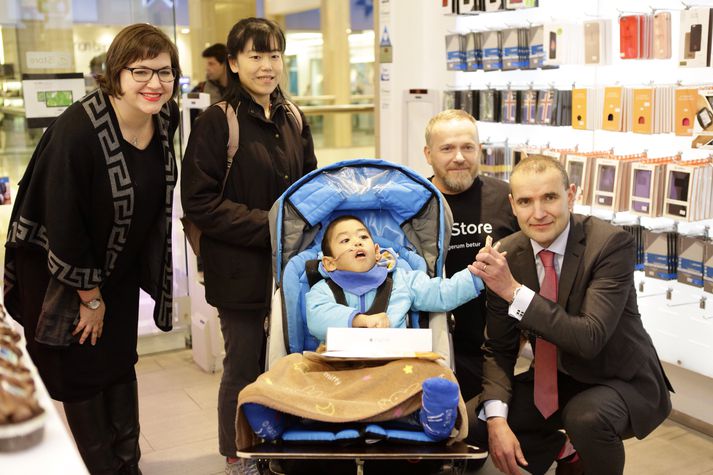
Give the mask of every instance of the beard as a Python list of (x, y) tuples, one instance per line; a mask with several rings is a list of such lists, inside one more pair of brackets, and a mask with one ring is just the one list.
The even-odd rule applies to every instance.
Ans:
[(455, 194), (463, 192), (470, 188), (478, 174), (478, 169), (472, 170), (464, 170), (448, 173), (440, 179), (451, 194)]

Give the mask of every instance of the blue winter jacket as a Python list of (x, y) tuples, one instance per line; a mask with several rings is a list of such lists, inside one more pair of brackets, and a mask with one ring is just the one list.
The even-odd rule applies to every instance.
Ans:
[[(391, 328), (402, 328), (406, 326), (406, 318), (409, 310), (436, 312), (449, 311), (478, 296), (484, 288), (483, 281), (465, 269), (455, 274), (449, 279), (437, 277), (429, 278), (427, 274), (421, 271), (408, 271), (397, 268), (392, 272), (393, 286), (387, 310)], [(306, 311), (308, 330), (320, 341), (325, 342), (328, 327), (351, 327), (355, 316), (369, 309), (376, 295), (376, 288), (360, 296), (344, 291), (348, 306), (338, 304), (325, 279), (313, 286), (306, 296)]]

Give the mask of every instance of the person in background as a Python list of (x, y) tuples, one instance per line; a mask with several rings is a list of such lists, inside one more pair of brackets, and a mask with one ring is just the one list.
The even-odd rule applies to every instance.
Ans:
[[(446, 275), (450, 277), (473, 262), (473, 257), (484, 245), (488, 234), (496, 241), (517, 231), (519, 227), (508, 202), (508, 186), (506, 182), (479, 174), (482, 152), (475, 119), (465, 111), (453, 109), (443, 111), (431, 118), (426, 128), (424, 153), (427, 161), (433, 170), (432, 182), (444, 196), (453, 214), (453, 224), (450, 243), (446, 260)], [(453, 333), (456, 373), (463, 396), (466, 401), (480, 393), (482, 376), (482, 347), (485, 322), (485, 291), (475, 299), (453, 310), (455, 328)]]
[(226, 92), (228, 83), (227, 64), (227, 48), (225, 44), (217, 43), (203, 50), (202, 55), (205, 61), (206, 80), (198, 84), (193, 90), (193, 92), (203, 92), (209, 94), (211, 105), (221, 100)]
[(235, 432), (237, 394), (264, 370), (265, 318), (269, 314), (272, 284), (268, 212), (276, 199), (293, 183), (317, 166), (311, 130), (302, 113), (285, 98), (279, 86), (284, 68), (285, 35), (273, 21), (259, 18), (246, 18), (235, 24), (228, 35), (229, 82), (224, 98), (237, 114), (241, 140), (226, 182), (224, 193), (220, 193), (226, 170), (226, 146), (229, 132), (225, 110), (219, 105), (211, 106), (198, 117), (189, 138), (181, 174), (181, 194), (184, 213), (203, 232), (200, 244), (204, 272), (206, 301), (217, 308), (225, 344), (225, 356), (218, 400), (220, 453), (226, 457), (226, 474), (258, 473), (252, 461), (236, 458)]
[[(639, 314), (634, 279), (635, 244), (631, 233), (596, 218), (571, 214), (576, 190), (559, 160), (535, 155), (523, 159), (513, 170), (510, 180), (510, 203), (522, 230), (502, 240), (500, 248), (485, 246), (476, 257), (475, 272), (487, 283), (488, 295), (483, 394), (468, 402), (471, 442), (489, 448), (491, 459), (500, 471), (512, 475), (521, 474), (521, 467), (534, 474), (544, 474), (556, 460), (556, 474), (623, 474), (625, 458), (623, 439), (632, 437), (643, 438), (665, 420), (671, 410), (670, 385)], [(523, 333), (534, 347), (534, 362), (528, 372), (512, 376)]]
[(153, 316), (158, 327), (167, 332), (172, 326), (172, 271), (171, 232), (173, 189), (178, 175), (172, 146), (179, 115), (175, 101), (180, 73), (177, 48), (161, 30), (148, 24), (134, 24), (121, 30), (108, 48), (104, 74), (98, 77), (100, 88), (68, 107), (45, 131), (22, 178), (11, 217), (6, 245), (4, 279), (5, 305), (12, 316), (23, 325), (28, 350), (52, 398), (63, 402), (68, 423), (82, 457), (91, 474), (139, 474), (139, 419), (136, 375), (135, 370), (140, 288), (155, 300)]

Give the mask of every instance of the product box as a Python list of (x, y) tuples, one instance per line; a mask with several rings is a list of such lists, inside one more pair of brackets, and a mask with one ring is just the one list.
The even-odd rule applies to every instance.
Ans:
[(540, 25), (531, 27), (528, 32), (529, 60), (529, 69), (542, 68), (545, 55), (544, 50), (544, 27)]
[(703, 237), (695, 236), (687, 236), (681, 235), (679, 238), (679, 254), (677, 280), (682, 283), (699, 287), (703, 287), (703, 271), (705, 242)]
[(704, 247), (704, 290), (707, 292), (713, 293), (713, 241), (706, 241)]
[(426, 353), (432, 351), (432, 329), (398, 328), (337, 328), (331, 327), (327, 331), (325, 356), (367, 358), (392, 357), (412, 357), (417, 353)]
[(464, 71), (466, 70), (466, 39), (465, 35), (455, 34), (450, 34), (446, 36), (446, 46), (447, 70)]
[(676, 267), (677, 263), (676, 244), (677, 243), (676, 234), (672, 232), (658, 232), (650, 230), (644, 230), (644, 272), (646, 276), (663, 280), (667, 280), (676, 279)]
[(483, 69), (483, 59), (482, 38), (482, 34), (478, 32), (471, 32), (466, 35), (466, 71), (474, 71)]
[(711, 40), (709, 32), (713, 10), (710, 8), (692, 8), (681, 11), (680, 21), (679, 58), (679, 66), (686, 67), (703, 67), (710, 66), (710, 52)]
[(498, 70), (502, 69), (502, 40), (500, 31), (487, 31), (482, 33), (483, 61), (483, 68), (485, 71)]

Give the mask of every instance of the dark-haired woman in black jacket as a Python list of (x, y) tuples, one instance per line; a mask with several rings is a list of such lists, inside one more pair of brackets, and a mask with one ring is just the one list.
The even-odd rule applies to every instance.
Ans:
[(234, 25), (227, 39), (230, 73), (225, 100), (236, 112), (239, 125), (239, 144), (222, 196), (220, 192), (226, 169), (226, 153), (229, 134), (225, 110), (215, 104), (200, 115), (193, 126), (183, 163), (181, 179), (181, 193), (184, 212), (203, 232), (200, 244), (204, 267), (206, 300), (218, 310), (225, 346), (225, 355), (218, 402), (220, 451), (227, 459), (226, 473), (248, 472), (251, 468), (240, 466), (236, 458), (235, 427), (237, 396), (241, 389), (256, 379), (262, 370), (265, 338), (264, 321), (269, 311), (271, 286), (271, 253), (268, 220), (268, 212), (275, 200), (292, 184), (317, 166), (310, 128), (301, 112), (283, 96), (279, 86), (284, 66), (285, 36), (275, 23), (265, 19), (247, 18)]

